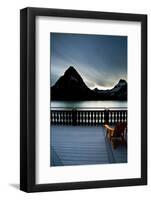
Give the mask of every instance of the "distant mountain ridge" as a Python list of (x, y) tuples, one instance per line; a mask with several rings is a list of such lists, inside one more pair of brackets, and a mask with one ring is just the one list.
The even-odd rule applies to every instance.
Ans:
[(119, 81), (112, 89), (108, 90), (99, 90), (96, 88), (93, 90), (90, 89), (84, 82), (82, 78), (79, 73), (78, 73), (74, 67), (70, 66), (65, 72), (63, 76), (60, 77), (57, 81), (51, 88), (51, 100), (127, 100), (127, 83), (125, 80), (121, 79)]

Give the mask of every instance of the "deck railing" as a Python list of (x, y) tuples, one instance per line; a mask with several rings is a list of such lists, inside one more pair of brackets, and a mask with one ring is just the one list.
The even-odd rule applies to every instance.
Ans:
[(77, 108), (71, 109), (64, 109), (60, 108), (54, 109), (56, 108), (51, 108), (51, 124), (54, 125), (75, 125), (73, 126), (80, 125), (97, 125), (107, 123), (114, 124), (120, 122), (127, 122), (127, 109), (125, 108), (114, 108), (104, 109), (100, 108), (82, 109)]

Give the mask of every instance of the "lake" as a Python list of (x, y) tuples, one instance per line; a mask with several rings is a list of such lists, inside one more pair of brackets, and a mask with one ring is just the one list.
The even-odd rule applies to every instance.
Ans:
[(99, 108), (97, 109), (102, 108), (120, 108), (122, 109), (127, 108), (127, 101), (104, 101), (96, 100), (98, 101), (94, 100), (96, 101), (51, 101), (51, 108)]

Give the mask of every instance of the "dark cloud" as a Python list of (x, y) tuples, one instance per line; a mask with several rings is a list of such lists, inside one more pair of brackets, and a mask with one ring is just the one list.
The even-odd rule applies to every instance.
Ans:
[(88, 86), (92, 88), (96, 86), (103, 87), (112, 87), (116, 83), (117, 83), (120, 78), (127, 79), (127, 36), (117, 36), (97, 35), (75, 34), (55, 33), (51, 33), (50, 36), (51, 52), (50, 50), (51, 62), (51, 84), (53, 85), (56, 81), (64, 72), (69, 66), (73, 65), (81, 75)]

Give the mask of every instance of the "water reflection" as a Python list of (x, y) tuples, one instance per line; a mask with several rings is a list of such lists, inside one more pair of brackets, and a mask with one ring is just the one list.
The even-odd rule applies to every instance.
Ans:
[(123, 108), (127, 107), (127, 101), (51, 101), (51, 108), (55, 108), (54, 107), (58, 108), (62, 107), (60, 108)]

